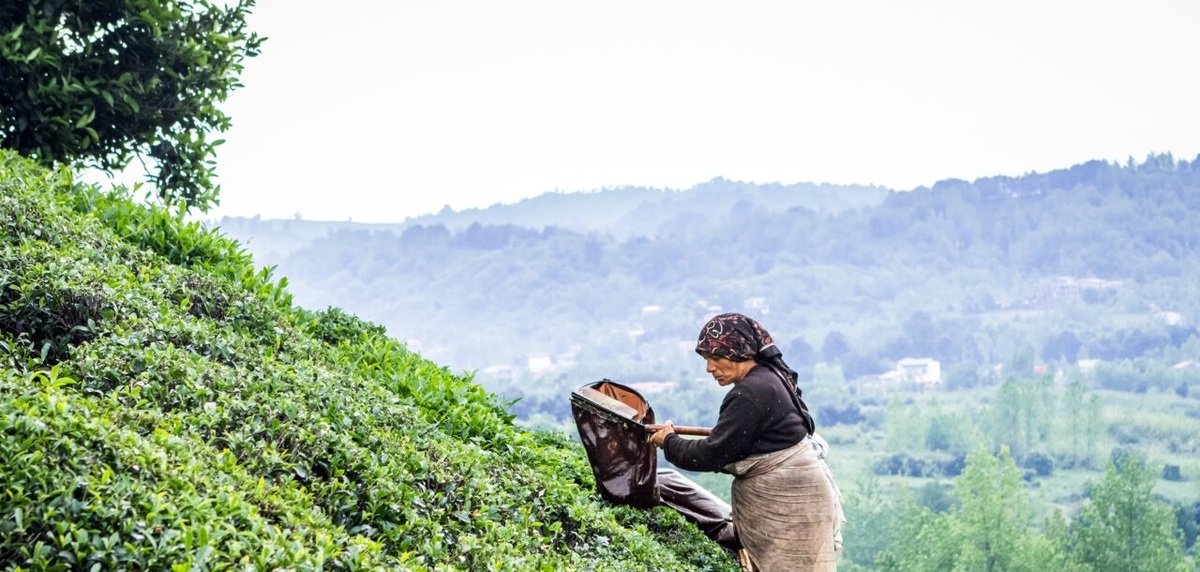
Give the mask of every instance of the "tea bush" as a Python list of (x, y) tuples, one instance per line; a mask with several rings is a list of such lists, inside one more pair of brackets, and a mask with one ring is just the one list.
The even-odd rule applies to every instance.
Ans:
[(668, 508), (643, 511), (609, 505), (598, 498), (582, 447), (560, 435), (522, 429), (500, 399), (388, 338), (382, 328), (333, 308), (315, 312), (293, 306), (284, 281), (255, 266), (240, 244), (177, 213), (135, 203), (126, 191), (105, 192), (75, 183), (66, 171), (47, 171), (9, 153), (0, 152), (0, 489), (0, 570), (734, 570), (737, 564), (714, 543)]

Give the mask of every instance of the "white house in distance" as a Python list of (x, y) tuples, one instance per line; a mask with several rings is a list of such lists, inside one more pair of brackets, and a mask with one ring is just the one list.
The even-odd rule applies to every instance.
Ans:
[(905, 358), (898, 361), (895, 370), (883, 374), (878, 377), (879, 381), (885, 383), (913, 383), (924, 389), (933, 387), (942, 383), (941, 366), (939, 361), (929, 358)]

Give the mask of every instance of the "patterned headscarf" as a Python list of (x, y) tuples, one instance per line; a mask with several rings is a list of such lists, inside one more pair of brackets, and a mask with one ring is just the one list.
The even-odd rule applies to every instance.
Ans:
[(739, 362), (753, 360), (770, 368), (783, 378), (795, 392), (796, 402), (809, 434), (815, 433), (816, 425), (802, 398), (802, 393), (798, 386), (798, 374), (786, 364), (780, 351), (774, 344), (770, 334), (755, 320), (738, 313), (725, 313), (712, 318), (701, 331), (695, 351), (702, 355), (709, 354)]
[(740, 362), (754, 359), (760, 350), (773, 344), (771, 336), (758, 322), (744, 315), (736, 313), (725, 313), (712, 318), (701, 330), (696, 348), (696, 353), (707, 354)]

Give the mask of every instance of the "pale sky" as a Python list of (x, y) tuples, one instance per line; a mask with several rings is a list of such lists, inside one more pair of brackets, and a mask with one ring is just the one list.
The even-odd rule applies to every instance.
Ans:
[(1002, 2), (916, 1), (505, 0), (501, 1), (259, 0), (250, 25), (267, 39), (261, 56), (248, 61), (241, 88), (222, 106), (235, 121), (217, 158), (222, 205), (209, 214), (392, 223), (449, 206), (456, 210), (513, 202), (550, 191), (574, 192), (629, 185), (684, 189), (719, 176), (748, 182), (875, 184), (902, 191), (941, 180), (1043, 172), (1095, 159), (1122, 161), (1165, 151), (1191, 161), (1200, 151), (1200, 2), (1152, 0), (1142, 2), (1022, 0)]

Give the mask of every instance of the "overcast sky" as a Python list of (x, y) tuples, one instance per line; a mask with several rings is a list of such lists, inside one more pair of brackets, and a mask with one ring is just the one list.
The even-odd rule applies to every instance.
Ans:
[(248, 61), (241, 88), (223, 106), (235, 122), (217, 156), (222, 205), (210, 214), (388, 223), (439, 210), (485, 207), (555, 191), (574, 192), (629, 185), (684, 189), (716, 177), (750, 182), (876, 184), (903, 191), (945, 179), (1044, 172), (1094, 159), (1121, 161), (1163, 151), (1191, 161), (1200, 151), (1200, 1), (1170, 1), (808, 1), (564, 1), (259, 0), (250, 25), (267, 39), (261, 56)]

